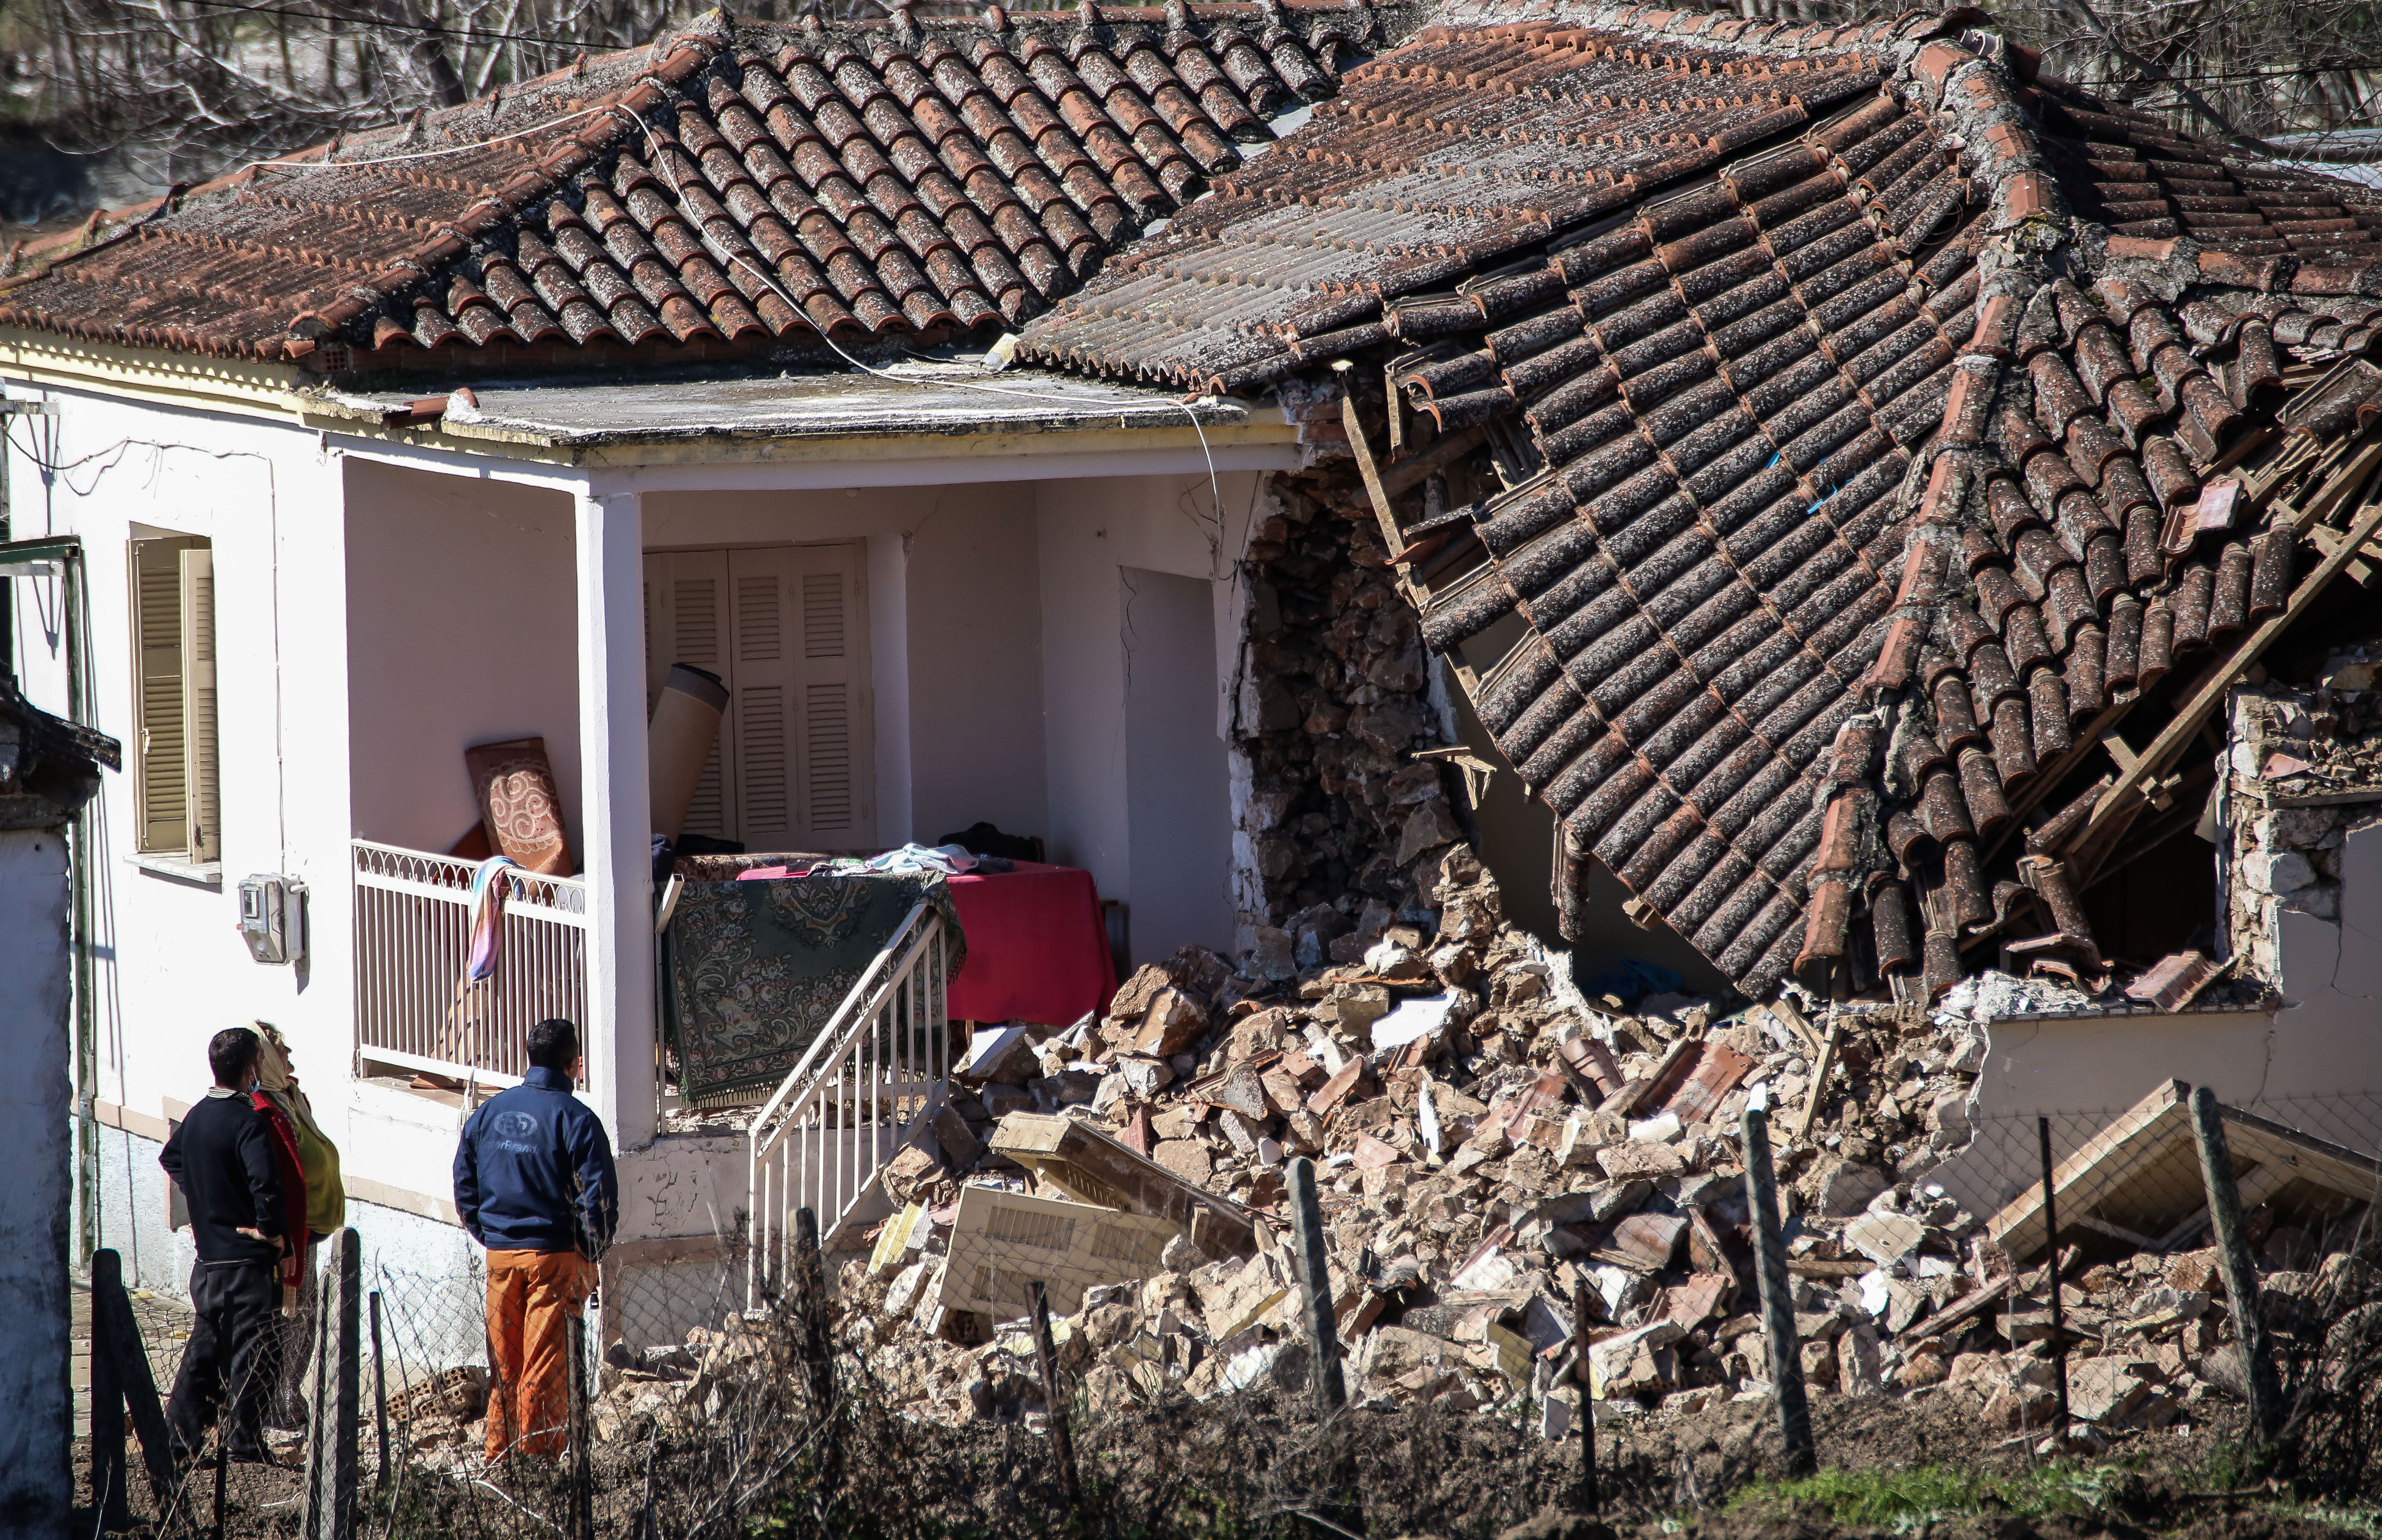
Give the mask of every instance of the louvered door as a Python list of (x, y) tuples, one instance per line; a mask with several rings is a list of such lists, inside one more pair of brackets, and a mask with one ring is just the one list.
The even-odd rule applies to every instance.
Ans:
[[(648, 704), (657, 699), (672, 664), (685, 663), (718, 675), (732, 691), (730, 581), (727, 551), (650, 553), (645, 559)], [(683, 826), (684, 832), (740, 838), (733, 733), (722, 730), (700, 778)]]
[(719, 674), (731, 694), (718, 746), (700, 785), (685, 829), (737, 839), (752, 851), (861, 849), (875, 844), (866, 626), (863, 607), (864, 547), (844, 545), (768, 547), (650, 554), (646, 567), (649, 699), (658, 693), (671, 662), (687, 662)]
[(866, 650), (861, 611), (861, 547), (836, 545), (736, 549), (728, 554), (734, 605), (735, 682), (731, 708), (739, 756), (743, 838), (749, 848), (853, 849), (874, 843), (874, 822), (868, 795), (873, 776), (866, 728)]

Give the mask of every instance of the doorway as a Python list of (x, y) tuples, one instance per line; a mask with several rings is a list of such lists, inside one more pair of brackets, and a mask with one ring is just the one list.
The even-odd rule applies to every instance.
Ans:
[(1187, 943), (1230, 955), (1235, 927), (1230, 892), (1231, 821), (1228, 750), (1218, 730), (1219, 695), (1213, 585), (1207, 580), (1124, 567), (1120, 570), (1125, 681), (1125, 731), (1131, 955), (1136, 964), (1162, 959)]
[(725, 717), (689, 810), (683, 832), (741, 842), (749, 850), (849, 851), (873, 848), (876, 842), (875, 781), (863, 545), (848, 543), (655, 551), (645, 554), (646, 662), (649, 710), (674, 662), (717, 674), (731, 694)]

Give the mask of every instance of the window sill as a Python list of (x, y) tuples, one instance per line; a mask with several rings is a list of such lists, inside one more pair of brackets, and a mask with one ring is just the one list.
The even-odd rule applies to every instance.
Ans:
[(195, 863), (180, 856), (159, 852), (133, 854), (125, 857), (126, 864), (158, 876), (193, 885), (220, 888), (223, 882), (223, 869), (220, 862)]

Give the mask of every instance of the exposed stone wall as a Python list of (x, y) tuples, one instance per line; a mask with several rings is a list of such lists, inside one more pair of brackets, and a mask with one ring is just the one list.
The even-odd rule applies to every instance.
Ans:
[(2299, 996), (2315, 980), (2288, 979), (2282, 941), (2290, 917), (2299, 916), (2337, 927), (2343, 918), (2343, 876), (2372, 878), (2370, 873), (2345, 873), (2351, 835), (2382, 822), (2382, 794), (2367, 800), (2357, 794), (2382, 786), (2382, 704), (2370, 690), (2371, 667), (2359, 659), (2327, 674), (2348, 687), (2294, 688), (2275, 684), (2239, 692), (2232, 704), (2226, 788), (2227, 921), (2231, 947), (2242, 974)]
[(1235, 844), (1256, 891), (1245, 893), (1238, 949), (1255, 974), (1281, 980), (1304, 967), (1354, 960), (1394, 921), (1430, 924), (1442, 904), (1420, 873), (1425, 857), (1464, 836), (1443, 770), (1409, 754), (1440, 742), (1439, 718), (1429, 698), (1430, 660), (1421, 645), (1416, 615), (1396, 589), (1381, 536), (1352, 465), (1343, 459), (1321, 469), (1275, 478), (1246, 558), (1250, 591), (1236, 745), (1247, 767)]

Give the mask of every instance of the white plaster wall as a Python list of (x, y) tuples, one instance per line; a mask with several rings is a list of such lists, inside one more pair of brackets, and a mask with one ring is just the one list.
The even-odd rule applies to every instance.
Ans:
[(68, 1241), (71, 1203), (69, 1045), (70, 978), (67, 920), (69, 892), (65, 840), (56, 831), (0, 831), (0, 1164), (11, 1177), (0, 1191), (0, 1532), (27, 1534), (64, 1534), (72, 1497), (68, 1460), (69, 1418)]
[[(1129, 809), (1125, 685), (1129, 641), (1120, 570), (1130, 567), (1209, 581), (1214, 612), (1216, 731), (1221, 739), (1228, 716), (1245, 609), (1237, 575), (1261, 481), (1254, 473), (1229, 473), (1213, 490), (1207, 475), (1086, 479), (1039, 483), (1037, 499), (1042, 601), (1042, 655), (1052, 860), (1090, 869), (1103, 896), (1133, 901), (1136, 879)], [(1136, 931), (1136, 955), (1155, 951), (1163, 938)], [(1143, 875), (1151, 883), (1166, 881), (1163, 870)]]
[(2382, 823), (2350, 832), (2343, 847), (2340, 919), (2335, 923), (2285, 904), (2275, 907), (2281, 1008), (2268, 1011), (2195, 1011), (2175, 1016), (2015, 1019), (1992, 1024), (1973, 1113), (1983, 1132), (1971, 1147), (1931, 1176), (1980, 1216), (1993, 1212), (2037, 1175), (2034, 1118), (2051, 1114), (2055, 1159), (2063, 1158), (2116, 1113), (2135, 1104), (2168, 1078), (2212, 1088), (2220, 1100), (2369, 1154), (2382, 1153)]
[(472, 744), (541, 735), (554, 768), (573, 857), (583, 866), (576, 643), (575, 537), (572, 501), (562, 493), (350, 460), (346, 463), (346, 586), (348, 605), (353, 830), (357, 836), (436, 853), (448, 850), (480, 819), (462, 755)]
[[(347, 1222), (359, 1232), (365, 1288), (382, 1290), (387, 1359), (392, 1389), (400, 1384), (399, 1365), (410, 1371), (485, 1361), (484, 1268), (479, 1249), (454, 1225), (350, 1198)], [(100, 1133), (102, 1225), (123, 1258), (127, 1286), (183, 1298), (196, 1259), (189, 1229), (168, 1230), (166, 1218), (166, 1179), (157, 1163), (162, 1145), (156, 1140), (106, 1127)], [(371, 1150), (344, 1150), (350, 1165), (370, 1158)], [(313, 1257), (318, 1267), (325, 1251), (317, 1247)]]
[(1229, 881), (1234, 840), (1227, 746), (1217, 731), (1213, 703), (1219, 685), (1211, 581), (1128, 567), (1119, 574), (1124, 611), (1128, 834), (1135, 881), (1130, 930), (1132, 963), (1158, 961), (1187, 943), (1229, 953), (1234, 943), (1234, 914)]
[[(13, 535), (74, 534), (82, 536), (89, 576), (85, 611), (92, 716), (101, 732), (130, 735), (133, 663), (129, 652), (126, 543), (138, 527), (210, 538), (217, 589), (224, 885), (170, 878), (133, 867), (134, 787), (130, 774), (106, 772), (93, 808), (93, 955), (98, 1099), (161, 1117), (165, 1098), (192, 1101), (209, 1081), (203, 1046), (214, 1030), (260, 1017), (280, 1025), (330, 1134), (353, 1149), (345, 1127), (351, 1031), (349, 1003), (347, 592), (339, 457), (312, 433), (287, 426), (70, 391), (35, 392), (12, 385), (11, 396), (47, 395), (60, 415), (21, 422), (9, 437)], [(236, 931), (236, 883), (241, 876), (280, 870), (308, 881), (313, 955), (302, 968), (253, 963)], [(41, 614), (58, 615), (60, 583), (18, 580), (19, 648), (35, 702), (63, 715), (68, 708), (64, 633), (44, 631)], [(99, 1245), (123, 1239), (104, 1215)]]

